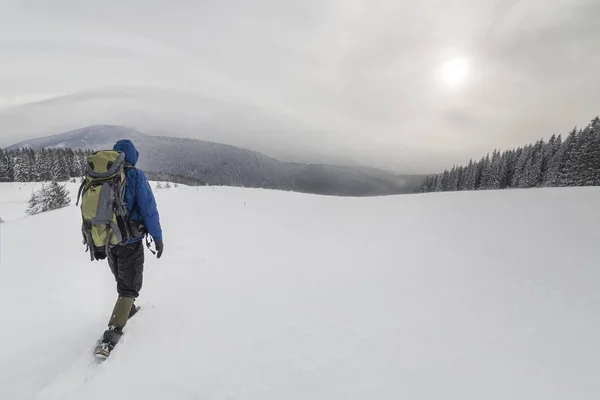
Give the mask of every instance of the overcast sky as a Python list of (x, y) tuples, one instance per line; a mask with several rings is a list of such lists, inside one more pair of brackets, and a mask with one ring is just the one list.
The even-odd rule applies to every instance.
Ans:
[[(583, 125), (600, 112), (600, 0), (455, 0), (384, 0), (107, 0), (90, 2), (85, 0), (0, 0), (0, 107), (5, 108), (52, 97), (105, 87), (136, 86), (189, 91), (218, 99), (251, 104), (291, 116), (323, 130), (323, 141), (351, 150), (348, 155), (381, 166), (396, 158), (407, 157), (422, 170), (434, 169), (447, 162), (465, 162), (495, 148), (514, 147)], [(446, 61), (457, 58), (465, 61), (468, 69), (461, 83), (449, 85), (440, 73)], [(0, 139), (14, 133), (14, 126), (1, 126)], [(289, 141), (291, 147), (302, 140), (301, 136)], [(313, 135), (305, 140), (319, 141)]]

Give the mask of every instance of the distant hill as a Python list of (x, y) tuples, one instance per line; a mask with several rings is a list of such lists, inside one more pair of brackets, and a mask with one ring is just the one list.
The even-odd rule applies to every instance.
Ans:
[(202, 132), (202, 139), (258, 151), (284, 161), (306, 163), (323, 163), (339, 165), (360, 165), (349, 150), (342, 150), (332, 137), (336, 128), (311, 123), (305, 118), (298, 118), (274, 107), (266, 107), (244, 99), (227, 99), (183, 91), (146, 87), (129, 86), (125, 87), (107, 87), (61, 95), (36, 102), (10, 107), (0, 108), (0, 147), (4, 147), (22, 140), (65, 132), (92, 125), (105, 124), (133, 127), (147, 134), (171, 137), (197, 137), (197, 132)]
[(126, 137), (132, 140), (142, 137), (148, 136), (134, 129), (122, 126), (106, 125), (94, 125), (62, 133), (33, 139), (20, 142), (5, 149), (12, 150), (26, 147), (35, 150), (40, 150), (44, 148), (65, 148), (80, 149), (105, 148), (113, 145), (116, 140)]
[(171, 174), (201, 181), (211, 185), (219, 185), (266, 188), (319, 194), (353, 196), (387, 195), (413, 192), (424, 176), (398, 175), (372, 168), (356, 166), (338, 166), (319, 164), (286, 163), (257, 152), (229, 145), (193, 139), (156, 136), (151, 136), (127, 127), (111, 125), (95, 125), (55, 135), (24, 141), (8, 147), (9, 150), (26, 147), (35, 150), (46, 148), (96, 149), (111, 148), (115, 141), (122, 138), (128, 138), (133, 141), (140, 152), (139, 167), (150, 172)]

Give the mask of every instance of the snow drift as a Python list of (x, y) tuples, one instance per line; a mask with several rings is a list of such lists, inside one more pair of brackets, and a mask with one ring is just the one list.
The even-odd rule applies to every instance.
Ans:
[(92, 355), (94, 342), (104, 329), (115, 298), (114, 283), (105, 262), (90, 262), (81, 244), (78, 209), (74, 206), (31, 217), (21, 216), (32, 185), (2, 184), (0, 190), (1, 243), (0, 263), (0, 399), (400, 399), (596, 399), (600, 397), (600, 297), (597, 247), (600, 240), (600, 188), (544, 189), (415, 195), (369, 198), (338, 198), (250, 189), (182, 187), (156, 191), (165, 237), (165, 253), (159, 261), (146, 251), (145, 283), (139, 301), (143, 309), (128, 324), (125, 335), (109, 359), (97, 366)]

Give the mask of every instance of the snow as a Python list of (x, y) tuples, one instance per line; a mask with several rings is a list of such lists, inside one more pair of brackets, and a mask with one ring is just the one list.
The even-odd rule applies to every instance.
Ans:
[(0, 184), (0, 213), (8, 221), (0, 226), (0, 399), (369, 399), (600, 399), (600, 299), (597, 248), (600, 238), (600, 188), (560, 188), (427, 194), (365, 198), (328, 197), (276, 191), (221, 187), (179, 187), (155, 191), (164, 228), (165, 252), (160, 261), (146, 251), (145, 282), (139, 302), (143, 309), (128, 324), (125, 335), (109, 359), (97, 365), (91, 353), (96, 339), (104, 329), (115, 299), (115, 284), (105, 262), (90, 262), (81, 244), (78, 209), (74, 206), (30, 217), (22, 216), (32, 184)]

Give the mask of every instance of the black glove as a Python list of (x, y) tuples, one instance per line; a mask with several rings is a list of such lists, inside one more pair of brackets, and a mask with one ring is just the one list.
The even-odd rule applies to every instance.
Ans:
[(163, 252), (163, 243), (162, 241), (160, 242), (155, 242), (155, 246), (157, 251), (157, 258), (160, 258)]
[(104, 260), (106, 257), (106, 253), (102, 251), (94, 251), (94, 255), (95, 259), (100, 260)]

